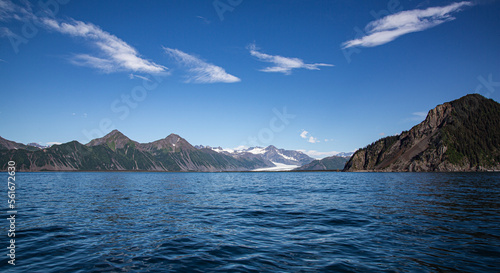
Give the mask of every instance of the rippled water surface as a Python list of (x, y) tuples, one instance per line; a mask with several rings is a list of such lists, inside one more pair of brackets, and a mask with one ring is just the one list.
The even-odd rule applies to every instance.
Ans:
[[(500, 272), (500, 174), (488, 173), (461, 174), (451, 173), (178, 173), (111, 173), (16, 173), (18, 207), (16, 241), (16, 266), (7, 265), (7, 220), (2, 221), (2, 257), (1, 272), (250, 272), (314, 272), (318, 271), (349, 272), (432, 272), (451, 271), (474, 272)], [(3, 219), (7, 218), (7, 188), (0, 200), (4, 208)]]

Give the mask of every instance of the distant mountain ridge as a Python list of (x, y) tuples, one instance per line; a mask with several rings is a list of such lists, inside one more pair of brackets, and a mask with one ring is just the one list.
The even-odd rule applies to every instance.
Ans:
[(40, 145), (42, 144), (31, 142), (33, 143), (29, 143), (25, 145), (35, 147), (41, 149), (42, 149), (50, 147), (50, 145)]
[(310, 163), (297, 168), (296, 170), (308, 170), (312, 171), (327, 170), (343, 170), (345, 166), (349, 159), (349, 157), (343, 156), (330, 156), (332, 157), (327, 157), (320, 160), (315, 160)]
[(471, 94), (456, 100), (442, 104), (429, 111), (425, 120), (408, 131), (403, 132), (399, 135), (387, 137), (379, 140), (356, 152), (345, 166), (345, 171), (408, 171), (412, 172), (421, 171), (500, 171), (500, 104), (477, 94)]
[(341, 152), (336, 154), (333, 156), (341, 157), (349, 159), (354, 153), (355, 152)]
[[(196, 148), (180, 136), (172, 134), (163, 139), (148, 143), (139, 143), (130, 139), (117, 130), (113, 131), (103, 137), (95, 139), (84, 145), (75, 141), (43, 148), (29, 146), (0, 138), (0, 159), (3, 164), (2, 169), (6, 169), (8, 160), (14, 160), (17, 165), (17, 169), (23, 171), (77, 171), (131, 170), (154, 171), (206, 171), (210, 172), (223, 171), (245, 171), (276, 166), (271, 160), (286, 161), (286, 155), (297, 157), (287, 159), (298, 163), (307, 161), (307, 155), (293, 151), (288, 151), (271, 146), (267, 148), (266, 153), (260, 154), (248, 152), (231, 154), (223, 153), (203, 147)], [(273, 157), (273, 153), (278, 157), (283, 154), (282, 159)]]
[(229, 155), (235, 157), (260, 157), (265, 160), (277, 163), (300, 166), (307, 164), (315, 160), (302, 152), (298, 151), (291, 150), (279, 149), (272, 145), (265, 148), (259, 147), (255, 147), (245, 148), (240, 150), (230, 149), (224, 149), (220, 147), (212, 148), (214, 147), (199, 145), (201, 146), (194, 146), (198, 148), (203, 148), (210, 149), (219, 153)]
[(32, 151), (38, 150), (39, 148), (12, 141), (0, 137), (0, 150), (4, 149), (8, 150), (13, 149), (22, 149)]

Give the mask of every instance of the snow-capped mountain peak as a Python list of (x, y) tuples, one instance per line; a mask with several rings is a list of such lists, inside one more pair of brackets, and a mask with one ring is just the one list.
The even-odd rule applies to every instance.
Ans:
[(246, 152), (254, 154), (264, 154), (266, 153), (266, 149), (259, 147), (251, 147), (253, 148), (249, 148), (243, 151)]
[(249, 158), (257, 156), (269, 161), (270, 162), (283, 164), (300, 166), (312, 162), (314, 159), (301, 152), (292, 150), (279, 149), (272, 145), (265, 148), (261, 147), (254, 147), (235, 149), (231, 149), (218, 147), (214, 147), (199, 145), (195, 148), (202, 149), (210, 149), (216, 152), (221, 153), (235, 157), (247, 157)]
[(349, 158), (355, 153), (353, 152), (341, 152), (334, 155), (337, 156), (346, 158)]

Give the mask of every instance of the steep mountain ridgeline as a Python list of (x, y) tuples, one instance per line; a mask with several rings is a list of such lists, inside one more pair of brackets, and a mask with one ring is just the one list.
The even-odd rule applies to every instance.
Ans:
[(90, 147), (83, 145), (76, 141), (66, 143), (37, 151), (17, 150), (0, 151), (0, 156), (3, 162), (8, 159), (16, 162), (17, 169), (23, 171), (70, 171), (79, 170), (84, 171), (107, 170), (164, 170), (163, 166), (152, 156), (127, 147), (114, 151), (105, 145), (92, 146)]
[(127, 137), (117, 130), (113, 130), (108, 134), (104, 137), (91, 140), (90, 142), (86, 144), (86, 146), (91, 147), (99, 146), (103, 145), (108, 146), (111, 150), (115, 151), (118, 149), (122, 149), (126, 147), (132, 147), (137, 146), (140, 144), (134, 141), (133, 141)]
[(477, 94), (471, 94), (457, 100), (439, 105), (435, 108), (430, 110), (425, 120), (408, 131), (403, 132), (399, 135), (381, 139), (356, 152), (346, 165), (344, 171), (473, 171), (500, 170), (500, 104), (490, 99), (485, 98)]
[(245, 171), (257, 168), (268, 167), (271, 163), (259, 157), (233, 157), (206, 149), (199, 150), (195, 148), (184, 139), (177, 135), (172, 134), (165, 138), (154, 142), (142, 144), (130, 139), (115, 129), (104, 137), (92, 140), (88, 144), (83, 145), (75, 141), (42, 149), (25, 145), (2, 139), (0, 149), (0, 159), (3, 165), (2, 169), (6, 169), (8, 160), (15, 160), (18, 170), (25, 171), (84, 171), (125, 170), (163, 171)]
[(273, 162), (285, 164), (290, 165), (297, 165), (301, 166), (309, 163), (313, 161), (314, 159), (305, 154), (301, 152), (291, 150), (279, 149), (272, 145), (265, 148), (265, 153), (263, 154), (263, 158)]
[(0, 150), (20, 149), (28, 150), (30, 151), (34, 151), (39, 150), (39, 148), (23, 144), (8, 140), (1, 137), (0, 138)]

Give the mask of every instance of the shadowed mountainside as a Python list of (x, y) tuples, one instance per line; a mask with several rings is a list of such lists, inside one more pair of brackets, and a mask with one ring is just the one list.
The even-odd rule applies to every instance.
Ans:
[(294, 170), (343, 170), (347, 161), (348, 161), (348, 158), (339, 156), (330, 156), (332, 157), (327, 157), (320, 160), (315, 160), (312, 162), (296, 169)]
[(263, 158), (238, 158), (218, 153), (208, 149), (196, 149), (184, 139), (177, 135), (172, 134), (163, 139), (154, 142), (143, 144), (133, 141), (115, 129), (104, 137), (92, 140), (88, 144), (83, 145), (76, 141), (41, 149), (34, 147), (27, 147), (31, 150), (25, 149), (24, 145), (2, 139), (0, 153), (0, 159), (3, 164), (2, 169), (6, 170), (8, 160), (16, 161), (17, 170), (26, 171), (75, 171), (132, 170), (155, 171), (243, 171), (275, 165)]
[(430, 111), (423, 122), (415, 126), (409, 131), (402, 132), (400, 135), (387, 137), (379, 140), (356, 152), (345, 166), (345, 171), (444, 171), (475, 171), (500, 170), (500, 104), (477, 94), (471, 94), (456, 100), (439, 105)]

